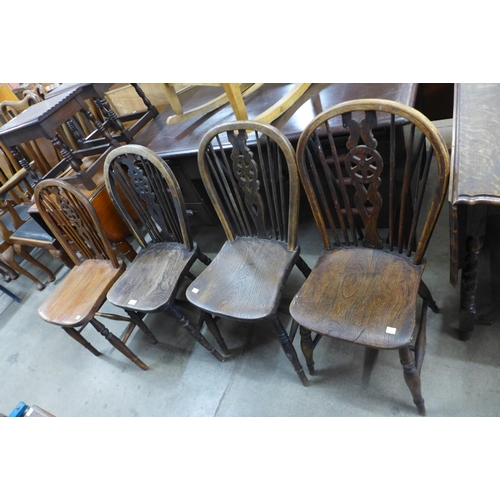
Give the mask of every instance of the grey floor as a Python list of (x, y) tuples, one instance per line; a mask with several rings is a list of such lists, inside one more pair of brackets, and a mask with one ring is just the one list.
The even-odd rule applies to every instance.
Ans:
[[(151, 345), (139, 330), (134, 331), (127, 345), (150, 367), (144, 372), (125, 358), (89, 327), (87, 337), (104, 355), (96, 358), (57, 327), (43, 322), (37, 315), (37, 308), (65, 276), (66, 270), (47, 253), (37, 250), (35, 255), (56, 273), (57, 279), (38, 292), (33, 283), (23, 277), (4, 285), (23, 299), (19, 304), (0, 292), (0, 413), (8, 413), (20, 400), (37, 405), (58, 416), (108, 417), (153, 416), (279, 416), (412, 417), (417, 415), (404, 380), (397, 352), (382, 350), (368, 381), (363, 375), (364, 350), (360, 347), (324, 338), (315, 351), (317, 375), (311, 377), (308, 389), (302, 386), (267, 324), (243, 324), (221, 319), (219, 324), (229, 346), (237, 354), (225, 363), (219, 363), (166, 313), (148, 316), (146, 321), (159, 340), (158, 345)], [(429, 262), (424, 277), (441, 309), (441, 314), (428, 313), (427, 352), (422, 371), (422, 388), (428, 416), (500, 416), (500, 392), (498, 380), (500, 337), (497, 326), (476, 326), (472, 339), (467, 342), (460, 342), (457, 337), (459, 292), (449, 284), (449, 256), (448, 209), (445, 205), (427, 254)], [(300, 221), (299, 240), (303, 257), (312, 267), (321, 247), (315, 225), (309, 219)], [(221, 228), (203, 227), (194, 230), (194, 237), (208, 256), (214, 256), (224, 241)], [(291, 323), (285, 306), (304, 281), (299, 271), (294, 270), (286, 287), (281, 318), (286, 327)], [(118, 336), (124, 331), (124, 324), (104, 319), (105, 324)], [(181, 301), (181, 309), (194, 322), (198, 313), (185, 301)], [(439, 124), (448, 141), (452, 124), (446, 121)], [(39, 270), (23, 263), (31, 272), (44, 279)], [(298, 336), (294, 343), (303, 362)], [(113, 307), (106, 304), (105, 311), (113, 311)], [(203, 270), (201, 263), (194, 272)]]

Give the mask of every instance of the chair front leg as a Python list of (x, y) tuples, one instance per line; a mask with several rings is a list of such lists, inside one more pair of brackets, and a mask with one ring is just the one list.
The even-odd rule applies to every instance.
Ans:
[(313, 342), (311, 335), (311, 330), (308, 329), (301, 325), (300, 324), (301, 347), (304, 356), (306, 360), (306, 362), (310, 375), (314, 375), (314, 371), (313, 351), (314, 347)]
[(285, 354), (291, 363), (295, 370), (299, 378), (303, 385), (307, 387), (310, 384), (305, 374), (301, 365), (294, 347), (282, 324), (278, 318), (274, 318), (272, 322), (276, 335)]
[(93, 354), (96, 356), (100, 356), (101, 354), (98, 350), (93, 347), (75, 328), (71, 327), (62, 327), (65, 332), (69, 335), (75, 340), (82, 345), (87, 349)]
[(195, 339), (199, 343), (213, 355), (218, 361), (223, 362), (225, 358), (211, 345), (197, 328), (191, 324), (187, 318), (175, 307), (171, 306), (169, 310), (181, 323)]
[(144, 370), (148, 370), (148, 366), (139, 359), (125, 344), (108, 330), (104, 325), (94, 318), (90, 322), (94, 328), (110, 342), (114, 347), (138, 366)]
[(209, 330), (215, 339), (225, 355), (230, 355), (230, 352), (228, 348), (212, 315), (202, 310), (201, 314), (201, 318), (206, 324)]
[(135, 311), (126, 311), (129, 316), (136, 325), (140, 328), (143, 333), (145, 333), (150, 343), (155, 345), (159, 342), (154, 335), (148, 327), (144, 322), (141, 316)]
[(421, 392), (421, 382), (419, 373), (415, 365), (414, 358), (409, 346), (399, 349), (400, 360), (403, 367), (405, 381), (413, 397), (413, 401), (417, 408), (418, 412), (421, 416), (425, 416), (426, 412), (423, 398)]

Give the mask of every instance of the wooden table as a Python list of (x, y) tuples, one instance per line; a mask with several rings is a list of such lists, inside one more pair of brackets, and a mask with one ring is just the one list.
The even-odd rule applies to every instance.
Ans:
[[(193, 224), (215, 224), (216, 220), (210, 206), (203, 200), (207, 199), (200, 177), (197, 161), (198, 147), (204, 134), (215, 125), (236, 119), (231, 107), (227, 105), (197, 119), (171, 125), (166, 124), (167, 118), (174, 115), (173, 110), (168, 106), (134, 138), (133, 142), (150, 148), (169, 163), (181, 185), (187, 208), (193, 214), (189, 221)], [(272, 123), (285, 134), (294, 146), (305, 126), (318, 114), (329, 107), (347, 100), (362, 98), (381, 98), (393, 100), (412, 106), (416, 104), (418, 84), (412, 83), (335, 83), (312, 84), (293, 106)], [(278, 101), (290, 91), (294, 84), (266, 84), (246, 99), (245, 103), (249, 119), (257, 116)], [(187, 109), (192, 109), (213, 98), (219, 90), (212, 87), (196, 87), (181, 95), (181, 104)]]
[[(112, 148), (120, 145), (103, 126), (99, 119), (91, 112), (83, 96), (83, 87), (75, 87), (68, 91), (34, 105), (30, 107), (0, 128), (0, 140), (9, 150), (21, 166), (30, 171), (29, 164), (18, 149), (22, 144), (43, 137), (49, 139), (60, 152), (62, 159), (46, 176), (56, 177), (69, 167), (75, 172), (75, 176), (66, 176), (67, 180), (82, 184), (88, 189), (95, 189), (96, 185), (91, 177), (103, 166), (105, 155)], [(74, 117), (78, 112), (84, 112), (89, 119), (107, 140), (107, 144), (102, 144), (97, 148), (85, 148), (75, 151), (63, 139), (58, 133), (59, 128)], [(91, 156), (100, 154), (99, 158), (93, 162), (91, 166), (84, 170), (82, 168), (82, 158)]]
[[(500, 84), (455, 84), (454, 121), (449, 198), (450, 205), (451, 257), (450, 282), (455, 286), (458, 281), (458, 271), (462, 267), (460, 298), (459, 323), (460, 340), (468, 340), (479, 317), (476, 307), (476, 296), (478, 284), (478, 274), (479, 258), (486, 230), (487, 217), (495, 206), (500, 206)], [(491, 318), (482, 318), (482, 321), (491, 322)]]
[[(90, 110), (84, 98), (87, 86), (75, 86), (67, 91), (32, 106), (0, 128), (0, 139), (6, 147), (10, 148), (11, 153), (21, 166), (32, 173), (35, 182), (39, 180), (18, 148), (23, 143), (42, 137), (49, 139), (60, 151), (62, 159), (44, 178), (54, 178), (63, 175), (65, 180), (80, 187), (96, 209), (102, 221), (109, 238), (126, 257), (132, 259), (136, 254), (125, 238), (128, 233), (128, 229), (113, 206), (105, 188), (102, 169), (106, 155), (112, 149), (119, 146), (118, 142)], [(83, 112), (101, 133), (106, 142), (98, 146), (84, 147), (75, 151), (64, 141), (57, 131), (61, 125), (72, 119), (79, 112)], [(82, 158), (93, 157), (91, 165), (83, 169)], [(34, 210), (30, 210), (30, 214), (44, 227), (43, 222)]]

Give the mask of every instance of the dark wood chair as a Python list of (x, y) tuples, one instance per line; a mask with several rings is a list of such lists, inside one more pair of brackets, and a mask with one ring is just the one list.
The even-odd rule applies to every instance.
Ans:
[[(98, 312), (106, 300), (106, 295), (111, 287), (125, 271), (125, 264), (116, 254), (103, 228), (94, 208), (84, 195), (76, 188), (61, 180), (46, 179), (38, 183), (35, 189), (35, 200), (41, 216), (51, 231), (56, 237), (75, 265), (52, 294), (43, 302), (38, 311), (40, 317), (47, 322), (60, 326), (73, 338), (96, 356), (101, 354), (80, 333), (89, 323), (100, 333), (118, 350), (143, 370), (149, 369), (123, 342), (115, 336), (95, 317), (99, 315), (113, 319), (129, 320), (119, 316)], [(132, 329), (137, 324), (131, 323)]]
[(285, 136), (274, 127), (253, 121), (237, 121), (216, 126), (204, 136), (199, 147), (198, 160), (202, 179), (227, 236), (227, 240), (213, 261), (188, 288), (186, 295), (193, 304), (214, 316), (252, 322), (270, 321), (284, 351), (304, 385), (309, 383), (293, 346), (277, 314), (283, 287), (295, 264), (306, 276), (310, 270), (299, 254), (300, 250), (296, 241), (298, 218), (299, 192), (299, 182), (293, 147)]
[[(150, 332), (142, 320), (146, 314), (167, 311), (180, 321), (190, 334), (218, 360), (223, 362), (223, 357), (204, 337), (197, 326), (192, 325), (174, 303), (179, 288), (185, 276), (195, 279), (189, 270), (198, 259), (206, 265), (212, 261), (200, 251), (197, 244), (192, 240), (181, 190), (174, 175), (166, 163), (152, 151), (139, 145), (128, 145), (117, 148), (106, 157), (104, 169), (105, 182), (111, 199), (142, 249), (126, 271), (107, 293), (108, 301), (125, 310), (146, 331)], [(209, 314), (202, 312), (202, 317), (226, 355), (228, 351)]]
[[(381, 99), (365, 99), (345, 102), (322, 112), (304, 129), (297, 146), (297, 158), (301, 179), (323, 242), (324, 249), (310, 275), (292, 301), (290, 308), (291, 315), (300, 324), (301, 345), (310, 373), (314, 374), (313, 349), (321, 337), (311, 338), (311, 332), (356, 343), (372, 349), (375, 356), (379, 349), (398, 349), (405, 379), (419, 413), (425, 415), (424, 401), (421, 394), (420, 373), (425, 352), (425, 332), (427, 307), (439, 311), (422, 277), (426, 263), (424, 256), (446, 194), (449, 172), (449, 156), (444, 140), (433, 124), (421, 113), (405, 105)], [(423, 299), (420, 326), (416, 329), (418, 296)]]

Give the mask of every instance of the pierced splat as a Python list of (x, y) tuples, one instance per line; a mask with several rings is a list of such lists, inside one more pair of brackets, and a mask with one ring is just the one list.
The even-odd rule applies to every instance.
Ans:
[[(367, 111), (364, 119), (360, 122), (353, 119), (351, 113), (344, 113), (343, 122), (351, 133), (347, 145), (350, 150), (347, 154), (345, 160), (345, 168), (351, 179), (352, 183), (355, 188), (354, 203), (365, 227), (365, 235), (363, 241), (364, 246), (372, 248), (383, 248), (383, 243), (378, 234), (377, 228), (378, 218), (382, 207), (383, 201), (379, 191), (384, 162), (376, 148), (378, 143), (373, 135), (372, 128), (377, 123), (376, 114), (372, 111)], [(359, 144), (360, 136), (365, 144)]]
[[(153, 242), (176, 241), (183, 241), (182, 230), (179, 224), (176, 215), (175, 203), (172, 198), (171, 190), (160, 172), (145, 158), (140, 155), (130, 154), (122, 154), (115, 159), (109, 167), (113, 177), (113, 182), (118, 190), (123, 194), (129, 207), (134, 211), (141, 224), (147, 231)], [(146, 247), (146, 242), (131, 220), (132, 230), (142, 247)], [(115, 192), (115, 201), (121, 208), (123, 214), (129, 210)]]
[(131, 180), (131, 184), (141, 201), (145, 202), (150, 213), (154, 221), (160, 226), (163, 231), (167, 230), (162, 214), (161, 208), (151, 187), (150, 181), (144, 172), (144, 164), (142, 169), (140, 165), (140, 160), (134, 161), (133, 157), (129, 156), (125, 156), (120, 158), (118, 163), (126, 166)]
[(49, 188), (57, 203), (59, 210), (65, 215), (65, 220), (60, 222), (60, 228), (65, 231), (69, 240), (78, 241), (78, 251), (86, 258), (105, 259), (105, 251), (102, 247), (101, 243), (94, 233), (92, 226), (88, 226), (88, 221), (81, 220), (85, 213), (82, 210), (77, 212), (78, 200), (74, 199), (69, 199), (62, 191), (57, 188)]
[(343, 125), (351, 134), (346, 145), (350, 149), (358, 145), (360, 136), (366, 145), (372, 148), (376, 148), (378, 144), (373, 134), (373, 129), (377, 124), (377, 119), (375, 111), (365, 111), (365, 118), (359, 122), (352, 118), (352, 112), (344, 113), (342, 116)]
[(265, 225), (265, 212), (264, 203), (260, 193), (259, 168), (253, 154), (247, 145), (247, 141), (248, 137), (246, 131), (241, 131), (237, 134), (233, 131), (228, 131), (228, 138), (233, 146), (231, 155), (233, 171), (239, 185), (243, 191), (245, 203), (256, 227), (258, 236), (262, 238), (267, 238), (268, 236)]

